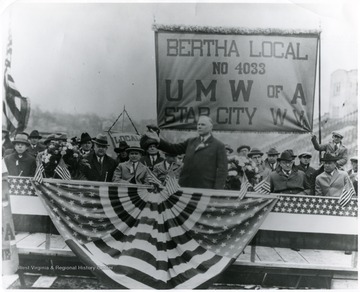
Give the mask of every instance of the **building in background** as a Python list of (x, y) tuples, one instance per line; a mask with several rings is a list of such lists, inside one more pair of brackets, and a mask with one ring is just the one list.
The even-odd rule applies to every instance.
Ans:
[(352, 113), (357, 110), (358, 81), (358, 70), (356, 69), (348, 71), (340, 69), (335, 71), (331, 74), (330, 107), (330, 117), (334, 119), (341, 118), (347, 115)]

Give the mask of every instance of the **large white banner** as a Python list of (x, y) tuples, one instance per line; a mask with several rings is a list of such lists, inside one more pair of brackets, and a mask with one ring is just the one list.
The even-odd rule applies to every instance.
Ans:
[(156, 31), (157, 93), (158, 124), (161, 128), (172, 129), (195, 129), (198, 115), (208, 115), (214, 120), (214, 130), (231, 131), (266, 131), (289, 132), (312, 132), (319, 33), (282, 33), (262, 34), (258, 32), (253, 34), (228, 34), (197, 32), (188, 32), (185, 28), (182, 32), (161, 30)]

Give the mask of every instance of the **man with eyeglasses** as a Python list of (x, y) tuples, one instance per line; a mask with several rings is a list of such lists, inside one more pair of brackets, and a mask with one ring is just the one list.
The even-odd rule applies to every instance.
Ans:
[(343, 135), (336, 131), (335, 131), (333, 132), (332, 133), (332, 141), (326, 144), (320, 144), (318, 143), (316, 135), (311, 134), (311, 140), (313, 144), (315, 149), (319, 151), (325, 151), (325, 153), (332, 155), (332, 156), (337, 158), (336, 165), (337, 167), (341, 169), (346, 165), (348, 158), (348, 151), (346, 147), (342, 144)]
[(309, 185), (306, 176), (304, 172), (294, 167), (294, 158), (289, 151), (284, 151), (277, 160), (280, 166), (275, 171), (271, 172), (269, 176), (270, 188), (270, 192), (273, 193), (301, 194), (307, 195), (309, 192)]

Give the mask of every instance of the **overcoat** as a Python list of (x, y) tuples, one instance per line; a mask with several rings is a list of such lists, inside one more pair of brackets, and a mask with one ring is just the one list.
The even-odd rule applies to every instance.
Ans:
[(287, 177), (279, 167), (276, 171), (271, 172), (268, 178), (270, 183), (270, 188), (271, 192), (276, 193), (283, 193), (296, 194), (304, 191), (308, 193), (310, 187), (304, 172), (299, 170), (293, 169), (288, 177)]
[(210, 189), (224, 189), (227, 175), (227, 165), (228, 163), (224, 144), (211, 135), (204, 143), (201, 143), (200, 137), (190, 138), (178, 144), (171, 144), (161, 139), (158, 148), (163, 151), (174, 154), (185, 154), (183, 162), (183, 167), (179, 179), (179, 185), (182, 187), (205, 188)]
[(144, 165), (140, 162), (138, 162), (135, 173), (135, 177), (134, 178), (134, 173), (132, 170), (133, 166), (133, 162), (127, 161), (122, 163), (121, 163), (116, 167), (113, 178), (113, 182), (127, 183), (131, 182), (133, 183), (132, 179), (134, 179), (136, 184), (148, 184), (148, 173), (150, 170)]
[(25, 151), (20, 159), (19, 154), (15, 151), (4, 158), (5, 163), (8, 171), (8, 174), (12, 176), (19, 176), (21, 173), (21, 176), (29, 177), (33, 177), (35, 175), (36, 167), (36, 160), (34, 156)]
[(106, 154), (104, 156), (102, 166), (100, 164), (96, 156), (95, 152), (91, 151), (88, 155), (85, 155), (84, 157), (90, 165), (90, 169), (88, 166), (83, 166), (81, 167), (81, 171), (86, 178), (87, 180), (94, 181), (105, 181), (105, 177), (106, 178), (106, 182), (111, 182), (113, 177), (114, 171), (116, 167), (116, 161)]
[(346, 172), (341, 170), (335, 169), (333, 175), (328, 174), (324, 172), (320, 174), (316, 177), (315, 188), (315, 195), (318, 196), (341, 197), (342, 191), (346, 183), (346, 179), (348, 175)]

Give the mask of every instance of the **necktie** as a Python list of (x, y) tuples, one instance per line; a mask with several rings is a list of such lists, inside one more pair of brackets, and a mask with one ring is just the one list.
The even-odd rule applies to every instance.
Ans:
[(335, 150), (335, 152), (338, 148), (337, 144), (336, 143), (334, 148)]
[(136, 172), (136, 165), (137, 164), (133, 163), (133, 174), (135, 178)]

